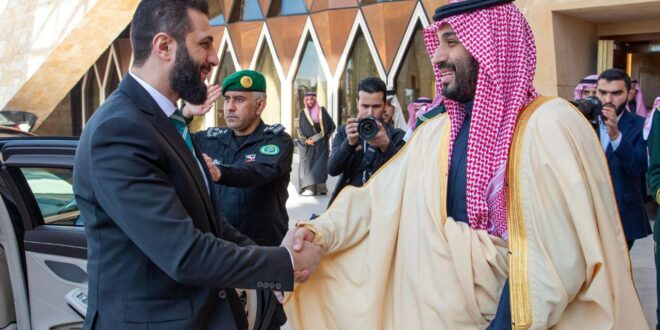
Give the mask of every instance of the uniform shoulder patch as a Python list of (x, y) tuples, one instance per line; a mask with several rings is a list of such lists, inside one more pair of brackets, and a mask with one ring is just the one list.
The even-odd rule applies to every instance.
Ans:
[(273, 124), (275, 125), (270, 125), (264, 128), (264, 133), (271, 133), (276, 136), (282, 134), (280, 133), (284, 132), (285, 128), (283, 125), (279, 124)]
[(270, 156), (274, 156), (279, 154), (280, 152), (280, 147), (274, 144), (268, 144), (263, 146), (259, 150), (261, 154)]
[(207, 129), (207, 137), (210, 138), (216, 138), (227, 133), (228, 131), (228, 129), (226, 128), (214, 127)]

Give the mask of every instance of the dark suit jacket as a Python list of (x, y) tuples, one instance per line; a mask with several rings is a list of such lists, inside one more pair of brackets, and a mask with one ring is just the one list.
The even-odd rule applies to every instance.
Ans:
[(642, 191), (640, 189), (648, 165), (647, 161), (647, 144), (642, 135), (644, 119), (631, 113), (624, 111), (618, 123), (618, 127), (622, 136), (621, 143), (614, 152), (609, 144), (606, 150), (606, 154), (618, 207), (626, 238), (628, 241), (644, 237), (651, 234), (650, 224), (645, 210)]
[(213, 204), (198, 164), (173, 125), (143, 87), (128, 74), (120, 86), (89, 120), (81, 137), (74, 164), (74, 192), (86, 227), (88, 242), (89, 305), (84, 329), (232, 329), (236, 327), (230, 306), (236, 293), (222, 288), (248, 288), (293, 290), (293, 272), (289, 253), (283, 247), (257, 247), (225, 221)]

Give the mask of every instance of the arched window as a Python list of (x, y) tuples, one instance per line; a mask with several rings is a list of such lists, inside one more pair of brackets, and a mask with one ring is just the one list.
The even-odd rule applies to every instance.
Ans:
[(108, 60), (108, 69), (106, 72), (106, 77), (104, 83), (104, 87), (105, 99), (107, 99), (118, 87), (121, 79), (120, 74), (117, 68), (119, 63), (116, 63), (116, 57), (112, 55), (115, 50), (111, 48), (111, 55)]
[(264, 42), (258, 58), (256, 69), (264, 75), (266, 82), (267, 105), (261, 116), (262, 120), (267, 124), (281, 123), (281, 118), (280, 103), (281, 105), (280, 94), (281, 90), (280, 81), (273, 58), (270, 51), (268, 43)]
[(327, 108), (327, 78), (321, 67), (320, 59), (313, 41), (309, 35), (306, 39), (304, 48), (293, 84), (293, 111), (292, 115), (293, 121), (293, 137), (297, 139), (298, 131), (298, 118), (299, 114), (304, 108), (304, 96), (306, 92), (317, 92), (317, 101), (319, 105)]
[(340, 124), (345, 124), (347, 118), (357, 116), (357, 107), (358, 83), (363, 79), (370, 76), (380, 77), (378, 71), (366, 41), (364, 34), (359, 29), (351, 49), (349, 58), (345, 69), (340, 81), (339, 94)]
[[(225, 51), (220, 64), (218, 68), (217, 78), (215, 83), (221, 85), (224, 79), (236, 71), (231, 55), (229, 51)], [(226, 122), (224, 119), (224, 115), (223, 111), (224, 105), (224, 98), (222, 97), (215, 102), (216, 116), (216, 126), (221, 127), (226, 127)]]
[(398, 99), (403, 109), (404, 116), (408, 119), (407, 105), (419, 97), (425, 97), (434, 98), (435, 94), (435, 79), (431, 65), (430, 59), (424, 43), (423, 34), (423, 28), (421, 24), (417, 23), (416, 29), (407, 49), (402, 63), (396, 75), (396, 90)]
[(89, 69), (83, 81), (84, 82), (83, 89), (83, 116), (84, 122), (87, 122), (95, 110), (100, 106), (101, 102), (101, 89), (100, 82), (96, 74), (95, 65)]

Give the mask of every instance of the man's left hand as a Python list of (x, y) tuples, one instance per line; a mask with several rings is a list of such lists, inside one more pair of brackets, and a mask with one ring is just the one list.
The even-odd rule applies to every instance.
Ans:
[(614, 108), (610, 107), (603, 107), (602, 113), (605, 118), (605, 123), (610, 140), (613, 141), (618, 138), (620, 133), (618, 127), (618, 117)]
[(207, 167), (208, 167), (209, 171), (211, 175), (212, 182), (217, 182), (220, 180), (221, 176), (221, 172), (219, 168), (215, 165), (213, 159), (208, 156), (207, 154), (203, 154), (203, 157)]
[(390, 142), (390, 140), (388, 136), (387, 135), (384, 125), (379, 121), (377, 121), (378, 127), (379, 127), (379, 131), (374, 138), (368, 141), (367, 142), (372, 145), (378, 147), (381, 152), (385, 152)]
[(207, 99), (204, 104), (198, 105), (187, 103), (182, 110), (183, 117), (190, 118), (196, 116), (202, 116), (206, 114), (211, 109), (213, 105), (222, 95), (221, 86), (217, 85), (209, 85), (207, 92)]

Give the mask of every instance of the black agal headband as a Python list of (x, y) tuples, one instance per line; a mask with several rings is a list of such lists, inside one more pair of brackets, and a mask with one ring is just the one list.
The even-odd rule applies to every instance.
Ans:
[(433, 19), (436, 23), (437, 22), (448, 17), (475, 11), (513, 2), (515, 0), (467, 0), (465, 1), (459, 2), (445, 5), (436, 9)]

